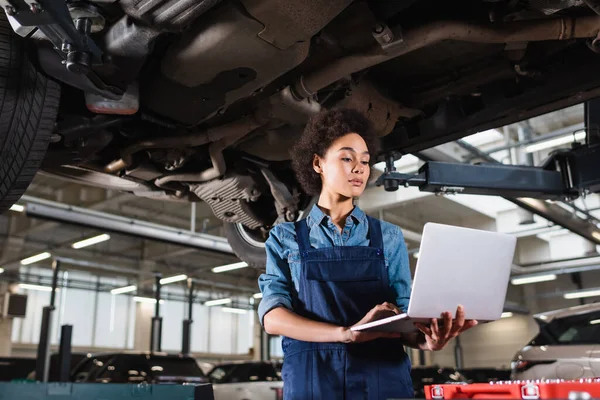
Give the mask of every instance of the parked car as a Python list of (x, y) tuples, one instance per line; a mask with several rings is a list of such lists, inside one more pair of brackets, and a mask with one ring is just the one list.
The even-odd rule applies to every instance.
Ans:
[(15, 0), (2, 2), (5, 14), (0, 15), (0, 97), (0, 166), (0, 213), (20, 198), (38, 170), (55, 177), (157, 199), (207, 203), (225, 224), (228, 241), (239, 257), (254, 267), (265, 265), (264, 243), (270, 229), (279, 222), (296, 220), (310, 202), (291, 172), (289, 152), (311, 114), (334, 107), (351, 107), (368, 114), (382, 140), (381, 153), (372, 156), (380, 161), (387, 155), (411, 153), (472, 134), (582, 102), (598, 96), (600, 59), (598, 55), (600, 20), (588, 1), (486, 0), (325, 1), (321, 0), (106, 0), (43, 2)]
[(240, 362), (217, 365), (208, 375), (210, 381), (213, 385), (215, 400), (283, 400), (283, 383), (280, 372), (277, 368), (276, 364), (271, 362)]
[(78, 382), (106, 383), (150, 383), (155, 384), (178, 383), (208, 383), (209, 380), (192, 357), (179, 355), (172, 355), (164, 353), (120, 353), (96, 355), (90, 358), (91, 363), (83, 365), (78, 373)]
[(453, 368), (435, 366), (429, 367), (424, 367), (414, 366), (411, 370), (411, 375), (414, 391), (415, 398), (425, 398), (424, 387), (426, 385), (452, 383), (456, 384), (467, 383), (467, 380), (460, 372)]
[(589, 304), (590, 305), (577, 306), (535, 315), (534, 319), (539, 324), (539, 333), (522, 349), (515, 356), (511, 363), (512, 379), (526, 380), (531, 379), (572, 379), (600, 377), (600, 303)]

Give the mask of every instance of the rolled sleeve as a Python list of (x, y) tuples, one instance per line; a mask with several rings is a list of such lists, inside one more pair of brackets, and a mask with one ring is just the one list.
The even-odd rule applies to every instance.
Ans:
[(394, 290), (396, 294), (396, 304), (403, 312), (407, 312), (410, 298), (412, 281), (407, 247), (402, 233), (400, 228), (398, 226), (396, 232), (394, 239), (394, 244), (393, 249), (390, 254), (389, 265), (389, 277), (390, 285)]
[(265, 243), (266, 251), (266, 272), (260, 275), (258, 282), (260, 290), (263, 296), (258, 308), (258, 315), (260, 323), (264, 326), (264, 316), (270, 311), (275, 308), (282, 307), (292, 310), (292, 292), (293, 284), (289, 265), (285, 253), (285, 249), (281, 239), (281, 231), (277, 225), (271, 231), (269, 237)]

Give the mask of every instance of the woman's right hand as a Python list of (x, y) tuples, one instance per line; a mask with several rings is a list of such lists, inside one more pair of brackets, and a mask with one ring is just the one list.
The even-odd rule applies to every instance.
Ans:
[[(402, 333), (381, 332), (352, 331), (350, 326), (342, 329), (342, 342), (347, 343), (358, 343), (365, 342), (381, 338), (398, 338), (402, 337)], [(354, 326), (360, 325), (399, 314), (400, 310), (393, 304), (385, 302), (376, 306), (372, 309), (358, 322)]]

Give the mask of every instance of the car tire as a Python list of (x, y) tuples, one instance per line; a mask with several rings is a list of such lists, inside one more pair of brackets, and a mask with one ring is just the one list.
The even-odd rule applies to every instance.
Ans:
[(0, 12), (0, 214), (7, 209), (18, 200), (28, 187), (39, 168), (45, 155), (56, 120), (60, 98), (60, 86), (39, 72), (27, 56), (23, 40), (14, 33), (4, 12)]
[(251, 267), (255, 268), (264, 269), (266, 264), (265, 238), (260, 234), (249, 229), (238, 223), (224, 223), (226, 237), (232, 249), (237, 256)]
[[(266, 257), (265, 242), (267, 238), (261, 233), (249, 229), (238, 223), (224, 223), (226, 237), (235, 254), (250, 266), (255, 268), (264, 269), (266, 265)], [(302, 219), (317, 201), (317, 197), (314, 196), (306, 200), (306, 203), (301, 205), (302, 210), (298, 216), (298, 220)]]

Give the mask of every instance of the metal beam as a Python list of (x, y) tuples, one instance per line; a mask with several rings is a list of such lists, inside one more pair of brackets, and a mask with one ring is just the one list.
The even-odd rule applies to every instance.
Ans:
[[(600, 245), (600, 238), (597, 237), (598, 233), (598, 229), (595, 224), (590, 223), (590, 221), (582, 219), (573, 214), (556, 204), (549, 203), (543, 200), (530, 198), (519, 198), (505, 197), (505, 199), (510, 201), (518, 206), (542, 217), (592, 242)], [(490, 163), (499, 164), (497, 160), (471, 145), (461, 140), (456, 143), (470, 153), (477, 156)]]
[(188, 230), (184, 230), (115, 215), (62, 204), (45, 200), (27, 197), (26, 202), (25, 215), (75, 225), (84, 226), (117, 233), (169, 243), (176, 244), (181, 246), (227, 254), (234, 254), (226, 239), (221, 237), (199, 233), (193, 233)]

